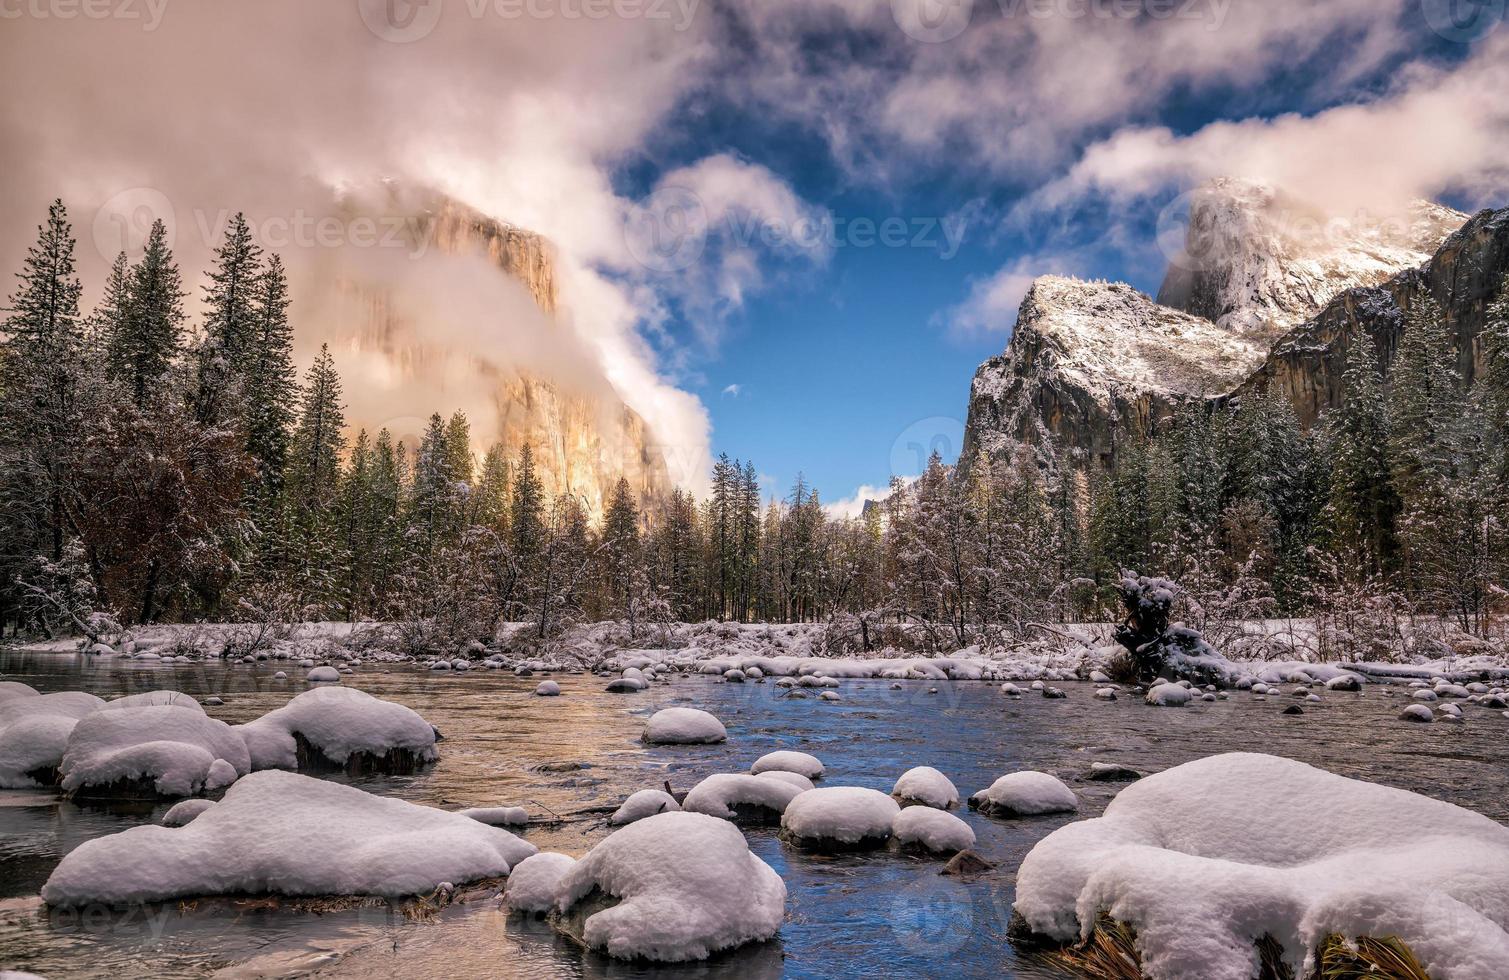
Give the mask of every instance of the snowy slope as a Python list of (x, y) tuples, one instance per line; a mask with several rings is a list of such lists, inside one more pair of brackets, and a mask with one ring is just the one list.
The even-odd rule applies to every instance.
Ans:
[(1185, 240), (1173, 258), (1158, 296), (1158, 302), (1211, 320), (1230, 331), (1268, 341), (1318, 313), (1323, 306), (1346, 289), (1378, 285), (1398, 272), (1427, 263), (1442, 242), (1468, 219), (1466, 214), (1426, 201), (1413, 202), (1396, 215), (1357, 213), (1338, 217), (1327, 215), (1267, 185), (1224, 177), (1201, 186), (1190, 195)]

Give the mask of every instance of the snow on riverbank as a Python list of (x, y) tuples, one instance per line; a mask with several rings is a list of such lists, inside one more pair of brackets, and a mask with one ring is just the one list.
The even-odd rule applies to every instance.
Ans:
[[(444, 667), (437, 676), (453, 676), (459, 667), (477, 666), (518, 670), (612, 671), (660, 665), (666, 670), (724, 675), (733, 670), (749, 678), (814, 676), (911, 680), (1067, 681), (1106, 671), (1119, 654), (1107, 623), (1046, 625), (1030, 632), (1031, 639), (934, 654), (885, 649), (863, 654), (830, 650), (825, 624), (671, 624), (632, 636), (625, 623), (608, 621), (578, 625), (541, 646), (529, 624), (503, 624), (494, 643), (420, 657), (402, 651), (401, 631), (392, 624), (323, 622), (290, 624), (262, 635), (236, 624), (161, 625), (137, 628), (113, 647), (93, 645), (94, 655), (109, 650), (146, 668), (217, 657), (247, 664), (291, 661), (304, 671), (326, 665), (344, 670), (383, 663)], [(1444, 676), (1460, 681), (1509, 679), (1509, 652), (1477, 640), (1462, 648), (1462, 655), (1437, 658), (1399, 653), (1386, 663), (1319, 663), (1313, 623), (1306, 620), (1275, 620), (1241, 623), (1218, 647), (1225, 660), (1217, 672), (1231, 684), (1243, 678), (1270, 683), (1292, 682), (1295, 675), (1323, 683), (1348, 673), (1367, 680), (1403, 680)], [(28, 645), (27, 649), (74, 653), (80, 646), (75, 639)]]
[(1068, 825), (1048, 836), (1029, 853), (1019, 872), (1016, 910), (1033, 932), (1067, 943), (1088, 935), (1100, 910), (1135, 929), (1146, 975), (1154, 980), (1199, 976), (1216, 980), (1243, 980), (1259, 972), (1255, 942), (1266, 933), (1278, 940), (1295, 975), (1308, 975), (1321, 940), (1333, 933), (1348, 939), (1396, 936), (1410, 947), (1436, 980), (1484, 980), (1509, 974), (1509, 828), (1468, 810), (1401, 790), (1349, 779), (1287, 759), (1237, 752), (1209, 757), (1148, 777), (1123, 789), (1101, 817)]
[(292, 773), (273, 770), (251, 774), (236, 782), (222, 799), (181, 828), (144, 826), (88, 841), (65, 856), (41, 890), (44, 901), (53, 906), (140, 902), (216, 894), (357, 895), (401, 897), (431, 892), (443, 882), (461, 883), (508, 874), (512, 865), (535, 853), (537, 848), (506, 831), (463, 816)]

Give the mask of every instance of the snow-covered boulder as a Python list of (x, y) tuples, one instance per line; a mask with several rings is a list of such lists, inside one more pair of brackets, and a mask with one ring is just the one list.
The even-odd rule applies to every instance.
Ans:
[(1419, 723), (1429, 723), (1434, 721), (1435, 717), (1431, 709), (1423, 704), (1410, 704), (1404, 708), (1398, 716), (1400, 720)]
[(107, 798), (152, 796), (181, 797), (222, 789), (251, 770), (247, 746), (227, 723), (207, 717), (201, 708), (172, 705), (153, 705), (119, 710), (99, 710), (81, 719), (70, 734), (60, 767), (63, 790), (78, 797)]
[(976, 839), (974, 831), (960, 818), (943, 810), (922, 806), (904, 807), (892, 821), (892, 833), (901, 847), (923, 850), (936, 853), (951, 854), (973, 846)]
[(535, 692), (537, 696), (547, 697), (558, 696), (562, 693), (558, 682), (551, 680), (546, 680), (537, 685)]
[(1146, 692), (1145, 699), (1146, 703), (1150, 705), (1169, 707), (1181, 707), (1187, 704), (1193, 696), (1188, 688), (1176, 684), (1164, 683), (1153, 686)]
[(214, 801), (200, 798), (182, 800), (170, 808), (164, 815), (162, 819), (162, 825), (166, 827), (180, 827), (186, 825), (209, 808), (215, 805)]
[(629, 796), (619, 808), (609, 818), (609, 824), (617, 826), (625, 825), (659, 813), (680, 811), (681, 806), (674, 797), (662, 790), (647, 789), (637, 791)]
[(565, 877), (555, 919), (557, 926), (587, 946), (617, 958), (675, 962), (705, 959), (715, 952), (774, 937), (784, 919), (786, 888), (778, 874), (750, 851), (741, 832), (730, 824), (700, 813), (662, 813), (639, 821), (609, 836), (578, 862)]
[(682, 810), (728, 820), (759, 823), (777, 823), (791, 801), (803, 791), (782, 781), (752, 775), (723, 773), (709, 776), (697, 784), (687, 795), (680, 805)]
[(890, 838), (892, 823), (901, 809), (889, 795), (876, 790), (858, 787), (826, 787), (802, 793), (790, 801), (781, 820), (783, 835), (797, 845), (819, 850), (835, 850), (878, 846)]
[(778, 780), (794, 787), (801, 791), (813, 789), (815, 784), (811, 779), (797, 773), (780, 770), (766, 770), (756, 774), (761, 778)]
[(343, 769), (352, 775), (372, 771), (405, 774), (437, 758), (435, 729), (411, 708), (376, 698), (352, 687), (321, 687), (302, 692), (284, 705), (236, 729), (249, 749), (253, 769)]
[(340, 673), (336, 668), (329, 666), (319, 666), (310, 669), (306, 675), (306, 681), (314, 683), (340, 682)]
[(751, 767), (751, 773), (758, 774), (773, 770), (798, 773), (810, 780), (818, 780), (824, 774), (824, 764), (813, 755), (797, 751), (781, 750), (762, 755)]
[(1050, 774), (1034, 771), (1021, 771), (1002, 776), (987, 789), (971, 798), (970, 805), (990, 815), (1005, 817), (1022, 817), (1074, 811), (1078, 810), (1078, 800), (1072, 790), (1060, 780)]
[(96, 696), (83, 692), (60, 692), (41, 696), (28, 686), (15, 682), (3, 682), (14, 685), (8, 698), (0, 700), (0, 789), (36, 788), (55, 784), (60, 778), (59, 770), (69, 738), (78, 720), (98, 710), (105, 702)]
[(25, 683), (13, 681), (0, 681), (0, 704), (18, 698), (38, 697), (40, 692)]
[(948, 809), (958, 805), (959, 797), (956, 787), (947, 777), (935, 768), (924, 766), (910, 769), (897, 780), (891, 794), (903, 807), (917, 805), (942, 809)]
[(189, 708), (203, 714), (203, 706), (193, 696), (170, 690), (158, 690), (123, 696), (106, 702), (101, 706), (101, 710), (116, 710), (165, 705)]
[(282, 771), (264, 771), (239, 779), (220, 801), (180, 829), (144, 826), (88, 841), (65, 856), (41, 890), (44, 901), (53, 906), (145, 902), (214, 894), (359, 895), (401, 897), (431, 892), (443, 882), (460, 883), (501, 876), (538, 849), (510, 833), (457, 814), (374, 795), (352, 787)]
[(1509, 829), (1478, 813), (1409, 792), (1337, 776), (1301, 763), (1268, 755), (1237, 753), (1208, 757), (1153, 775), (1123, 789), (1099, 818), (1071, 824), (1047, 836), (1028, 854), (1018, 874), (1016, 910), (1032, 932), (1066, 944), (1089, 934), (1098, 911), (1108, 911), (1135, 931), (1144, 974), (1153, 980), (1192, 977), (1244, 980), (1257, 973), (1256, 941), (1267, 933), (1281, 945), (1283, 960), (1295, 976), (1311, 976), (1317, 949), (1329, 934), (1345, 939), (1398, 937), (1436, 980), (1469, 980), (1509, 975)]
[(712, 744), (726, 741), (727, 733), (723, 724), (714, 716), (706, 711), (685, 707), (672, 707), (659, 710), (648, 720), (642, 737), (645, 742), (652, 744)]
[(510, 806), (494, 806), (492, 807), (478, 807), (466, 808), (456, 811), (458, 814), (491, 826), (526, 826), (529, 821), (528, 814), (524, 807)]
[(555, 907), (561, 895), (564, 879), (577, 863), (576, 859), (564, 854), (549, 852), (540, 852), (526, 858), (511, 869), (503, 898), (512, 910), (528, 913), (546, 913)]

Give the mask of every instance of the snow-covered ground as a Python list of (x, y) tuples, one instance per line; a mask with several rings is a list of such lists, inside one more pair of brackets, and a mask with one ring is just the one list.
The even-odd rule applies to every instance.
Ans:
[[(655, 665), (678, 671), (746, 675), (857, 677), (933, 680), (958, 679), (1049, 681), (1082, 679), (1109, 668), (1121, 651), (1110, 639), (1111, 623), (1047, 625), (1033, 631), (1033, 639), (990, 647), (976, 645), (940, 654), (882, 648), (867, 654), (833, 653), (824, 624), (672, 624), (631, 635), (627, 624), (608, 621), (577, 626), (542, 646), (534, 640), (531, 624), (506, 624), (490, 646), (479, 644), (441, 656), (414, 656), (400, 651), (396, 631), (386, 624), (325, 622), (295, 624), (270, 635), (256, 649), (248, 651), (244, 624), (161, 625), (138, 628), (113, 646), (89, 645), (91, 655), (123, 657), (143, 666), (225, 657), (235, 662), (290, 662), (289, 675), (299, 677), (316, 667), (346, 668), (368, 664), (415, 664), (453, 671), (461, 668), (637, 671)], [(1500, 644), (1464, 640), (1456, 654), (1441, 656), (1410, 655), (1400, 651), (1386, 661), (1322, 661), (1313, 622), (1300, 619), (1252, 620), (1230, 628), (1216, 646), (1232, 667), (1230, 681), (1244, 677), (1269, 683), (1329, 681), (1349, 673), (1364, 679), (1454, 678), (1459, 680), (1509, 678), (1509, 652)], [(65, 639), (29, 644), (26, 649), (76, 652), (81, 643)]]

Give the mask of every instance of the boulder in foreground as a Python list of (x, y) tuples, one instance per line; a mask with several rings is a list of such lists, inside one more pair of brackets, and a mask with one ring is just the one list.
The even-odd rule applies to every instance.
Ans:
[(457, 884), (509, 874), (510, 867), (538, 850), (509, 832), (454, 813), (370, 794), (356, 788), (277, 770), (254, 773), (235, 782), (222, 799), (181, 828), (144, 826), (88, 841), (64, 857), (41, 890), (43, 900), (53, 906), (150, 902), (185, 897), (236, 894), (273, 894), (303, 896), (366, 895), (394, 898), (429, 893), (446, 881)]

